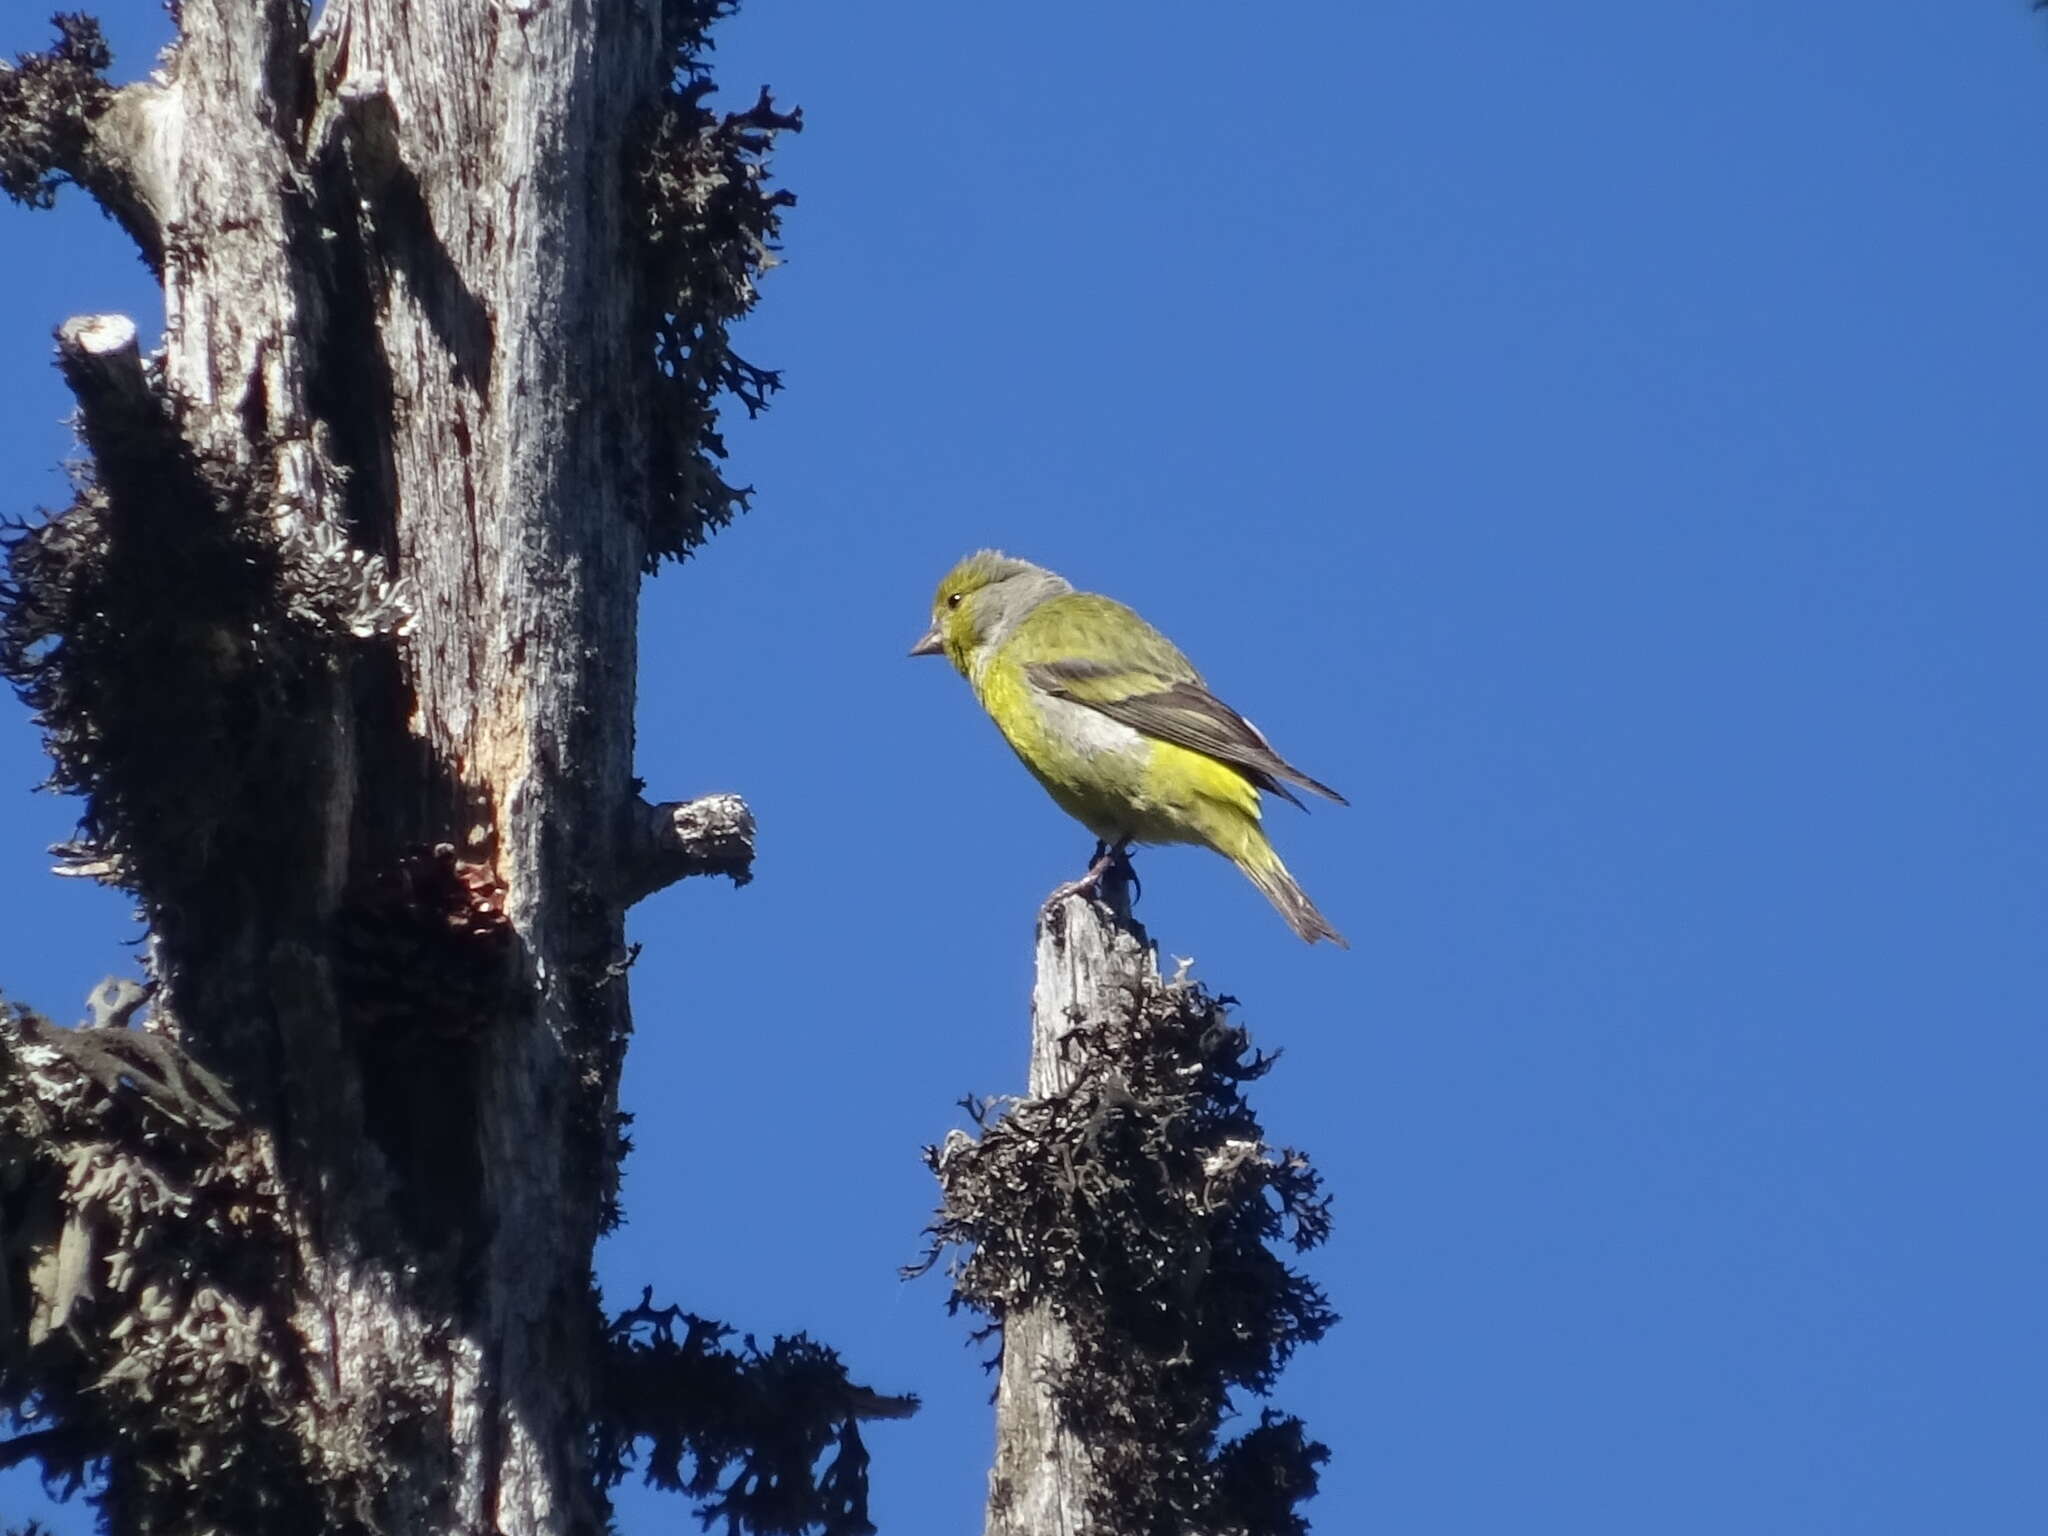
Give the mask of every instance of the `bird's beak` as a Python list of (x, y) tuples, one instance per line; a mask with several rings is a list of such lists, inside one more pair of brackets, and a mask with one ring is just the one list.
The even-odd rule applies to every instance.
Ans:
[(935, 626), (916, 642), (907, 654), (912, 657), (940, 654), (943, 650), (943, 641), (938, 628)]

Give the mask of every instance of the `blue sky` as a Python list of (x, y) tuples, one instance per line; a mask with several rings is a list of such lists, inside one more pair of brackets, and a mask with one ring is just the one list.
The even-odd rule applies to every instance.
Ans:
[[(2035, 1533), (2048, 1526), (2048, 1122), (2047, 509), (2048, 26), (2019, 1), (1869, 0), (1243, 7), (1048, 4), (1030, 9), (762, 0), (721, 34), (720, 74), (736, 99), (768, 80), (808, 118), (777, 167), (802, 200), (746, 349), (790, 382), (771, 416), (729, 434), (758, 510), (644, 595), (640, 770), (660, 797), (739, 789), (763, 824), (756, 884), (675, 888), (637, 909), (629, 1223), (599, 1255), (612, 1297), (656, 1294), (763, 1334), (809, 1328), (879, 1388), (923, 1394), (922, 1417), (873, 1432), (876, 1517), (889, 1536), (949, 1536), (978, 1522), (991, 1432), (985, 1382), (935, 1279), (900, 1283), (934, 1196), (916, 1151), (958, 1122), (957, 1097), (1022, 1087), (1033, 907), (1090, 847), (1030, 783), (942, 664), (902, 660), (941, 571), (968, 548), (999, 544), (1139, 606), (1293, 757), (1355, 804), (1273, 816), (1289, 864), (1355, 948), (1306, 950), (1220, 860), (1184, 849), (1144, 854), (1142, 919), (1287, 1057), (1257, 1094), (1273, 1137), (1311, 1150), (1337, 1192), (1337, 1237), (1310, 1262), (1346, 1321), (1291, 1368), (1277, 1397), (1335, 1449), (1311, 1520), (1324, 1533)], [(0, 446), (14, 511), (59, 500), (67, 438), (47, 334), (68, 313), (119, 307), (158, 323), (142, 268), (76, 199), (59, 215), (0, 214)], [(63, 1017), (129, 954), (123, 901), (41, 873), (74, 811), (43, 795), (35, 736), (11, 700), (0, 711), (0, 986)], [(139, 70), (164, 29), (153, 3), (104, 6), (123, 73)], [(686, 1527), (669, 1497), (621, 1490), (626, 1536)], [(46, 37), (22, 14), (0, 36), (9, 52)], [(0, 1480), (0, 1506), (35, 1507), (20, 1476)]]

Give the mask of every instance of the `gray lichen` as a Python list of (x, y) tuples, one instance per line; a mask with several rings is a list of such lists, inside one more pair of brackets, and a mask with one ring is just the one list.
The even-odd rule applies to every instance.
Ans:
[(12, 66), (0, 64), (0, 191), (32, 207), (51, 207), (62, 182), (77, 179), (87, 154), (93, 122), (105, 111), (114, 93), (104, 77), (112, 57), (96, 19), (69, 12), (53, 18), (58, 38), (49, 51), (23, 53)]
[(162, 237), (155, 218), (128, 173), (102, 141), (98, 129), (119, 98), (104, 76), (112, 58), (97, 20), (81, 13), (60, 13), (52, 19), (58, 37), (51, 50), (21, 54), (12, 66), (0, 60), (0, 192), (31, 207), (50, 207), (64, 182), (79, 183), (130, 234), (152, 271), (162, 267)]
[[(292, 1437), (278, 1433), (278, 1410), (305, 1367), (271, 1300), (289, 1266), (291, 1252), (277, 1172), (262, 1141), (234, 1128), (221, 1087), (166, 1040), (117, 1028), (65, 1030), (16, 1005), (0, 1004), (0, 1404), (19, 1433), (5, 1449), (34, 1451), (53, 1485), (76, 1488), (95, 1467), (109, 1480), (98, 1502), (118, 1529), (176, 1530), (180, 1511), (200, 1498), (209, 1516), (244, 1520), (248, 1528), (313, 1515), (312, 1500), (276, 1502), (279, 1487), (310, 1486), (316, 1471), (298, 1464)], [(196, 1457), (208, 1475), (197, 1483), (179, 1472)]]
[[(35, 1460), (60, 1487), (86, 1481), (109, 1528), (158, 1536), (193, 1530), (383, 1533), (454, 1527), (446, 1469), (485, 1464), (505, 1420), (555, 1424), (560, 1506), (591, 1530), (633, 1458), (734, 1531), (854, 1533), (865, 1528), (866, 1460), (856, 1424), (909, 1408), (851, 1385), (832, 1352), (801, 1338), (728, 1349), (723, 1328), (641, 1306), (608, 1329), (595, 1295), (547, 1318), (562, 1375), (521, 1376), (518, 1402), (498, 1399), (496, 1318), (477, 1326), (504, 1207), (491, 1205), (482, 1106), (515, 1108), (500, 1124), (545, 1123), (493, 1077), (533, 1016), (538, 965), (509, 920), (489, 787), (415, 733), (414, 593), (391, 573), (401, 556), (384, 283), (410, 246), (439, 248), (403, 162), (378, 164), (374, 96), (333, 136), (313, 134), (317, 79), (296, 0), (209, 13), (251, 48), (179, 49), (171, 108), (207, 107), (204, 88), (265, 86), (244, 144), (297, 156), (265, 221), (179, 219), (173, 287), (224, 242), (244, 241), (239, 293), (223, 278), (211, 297), (229, 306), (286, 277), (276, 333), (250, 356), (223, 348), (215, 394), (175, 367), (137, 353), (132, 325), (66, 326), (58, 345), (92, 460), (69, 507), (0, 535), (0, 671), (38, 715), (58, 787), (83, 798), (69, 867), (138, 892), (150, 930), (151, 1024), (131, 1029), (139, 999), (108, 994), (104, 1027), (70, 1032), (18, 1009), (0, 1018), (0, 1409), (15, 1420), (0, 1466)], [(775, 134), (799, 125), (767, 101), (722, 117), (705, 109), (704, 27), (731, 8), (720, 0), (667, 0), (656, 7), (676, 64), (626, 162), (648, 386), (662, 428), (647, 511), (649, 560), (686, 554), (745, 503), (717, 471), (719, 397), (759, 410), (776, 379), (732, 353), (727, 330), (751, 305), (790, 196), (766, 186), (762, 161)], [(45, 206), (67, 180), (84, 186), (163, 268), (160, 235), (119, 160), (125, 132), (167, 106), (154, 87), (112, 89), (97, 25), (62, 16), (56, 48), (0, 68), (0, 190)], [(621, 1036), (578, 1058), (534, 1067), (532, 1097), (578, 1096), (565, 1137), (525, 1140), (575, 1198), (611, 1201), (621, 1138), (602, 1084)], [(479, 388), (491, 376), (492, 318), (475, 299), (428, 314), (453, 366)], [(577, 878), (603, 852), (573, 845), (561, 930), (608, 940), (620, 893)], [(622, 1023), (610, 943), (573, 947), (556, 935), (549, 961)]]
[(684, 558), (747, 507), (750, 491), (727, 483), (717, 466), (728, 454), (717, 424), (717, 399), (729, 393), (753, 416), (780, 386), (779, 374), (741, 359), (730, 344), (730, 328), (754, 306), (759, 276), (774, 264), (782, 211), (796, 202), (792, 192), (769, 187), (765, 159), (777, 135), (802, 129), (801, 112), (779, 112), (765, 89), (750, 109), (719, 115), (704, 105), (713, 88), (705, 63), (707, 25), (734, 8), (723, 0), (671, 0), (664, 12), (677, 43), (675, 78), (645, 122), (630, 172), (643, 277), (641, 322), (653, 336), (648, 387), (668, 428), (658, 436), (648, 537), (648, 569), (665, 557)]
[(1320, 1289), (1279, 1257), (1276, 1242), (1307, 1250), (1329, 1232), (1328, 1200), (1304, 1155), (1269, 1149), (1241, 1090), (1272, 1067), (1218, 1001), (1190, 983), (1151, 982), (1116, 1017), (1078, 1027), (1086, 1063), (1068, 1092), (977, 1110), (979, 1138), (958, 1134), (926, 1153), (944, 1192), (927, 1266), (954, 1249), (952, 1303), (992, 1318), (992, 1331), (1025, 1305), (1049, 1304), (1076, 1342), (1076, 1360), (1051, 1383), (1060, 1414), (1097, 1467), (1101, 1528), (1132, 1536), (1293, 1536), (1306, 1528), (1294, 1505), (1313, 1493), (1325, 1448), (1307, 1439), (1298, 1420), (1267, 1412), (1249, 1433), (1218, 1443), (1235, 1392), (1266, 1393), (1294, 1348), (1320, 1337), (1336, 1320)]
[(675, 1308), (653, 1308), (649, 1289), (638, 1306), (619, 1315), (607, 1335), (601, 1416), (596, 1426), (593, 1461), (606, 1486), (622, 1481), (637, 1460), (647, 1483), (693, 1496), (706, 1527), (723, 1523), (728, 1533), (816, 1533), (820, 1536), (873, 1536), (867, 1509), (867, 1456), (858, 1427), (863, 1419), (906, 1417), (918, 1407), (915, 1397), (885, 1397), (851, 1383), (836, 1352), (801, 1335), (777, 1339), (764, 1351), (748, 1336), (739, 1350), (725, 1344), (733, 1329)]
[[(306, 788), (293, 769), (310, 758), (304, 734), (315, 724), (335, 647), (296, 615), (283, 552), (266, 524), (258, 478), (242, 466), (204, 462), (167, 431), (132, 474), (149, 488), (118, 485), (120, 470), (103, 444), (94, 471), (70, 507), (34, 526), (17, 526), (5, 539), (6, 571), (0, 583), (0, 672), (35, 713), (53, 761), (52, 786), (84, 796), (80, 858), (102, 862), (128, 884), (147, 889), (158, 909), (181, 905), (230, 859), (280, 857), (274, 838)], [(261, 839), (261, 850), (239, 846), (244, 834)]]

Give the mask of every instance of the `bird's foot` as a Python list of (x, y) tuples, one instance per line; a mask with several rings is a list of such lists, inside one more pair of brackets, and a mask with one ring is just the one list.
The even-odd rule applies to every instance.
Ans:
[(1134, 906), (1142, 896), (1142, 886), (1130, 854), (1130, 842), (1125, 840), (1112, 850), (1110, 867), (1103, 877), (1106, 882), (1119, 882), (1129, 885), (1129, 894), (1126, 906)]
[(1101, 891), (1105, 882), (1126, 883), (1131, 887), (1133, 901), (1141, 889), (1129, 855), (1130, 839), (1121, 839), (1112, 846), (1098, 840), (1092, 863), (1081, 878), (1058, 887), (1045, 899), (1044, 908), (1048, 911), (1071, 896), (1108, 894)]

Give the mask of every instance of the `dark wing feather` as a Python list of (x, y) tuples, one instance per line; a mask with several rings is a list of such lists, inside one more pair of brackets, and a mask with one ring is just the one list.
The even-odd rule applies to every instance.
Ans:
[(1280, 796), (1299, 806), (1303, 803), (1281, 781), (1299, 786), (1341, 804), (1349, 804), (1341, 794), (1297, 769), (1280, 756), (1255, 726), (1208, 691), (1197, 678), (1142, 692), (1124, 691), (1134, 680), (1131, 668), (1080, 658), (1061, 662), (1032, 664), (1026, 669), (1033, 684), (1054, 696), (1084, 704), (1144, 734), (1204, 754), (1242, 769), (1260, 789)]

